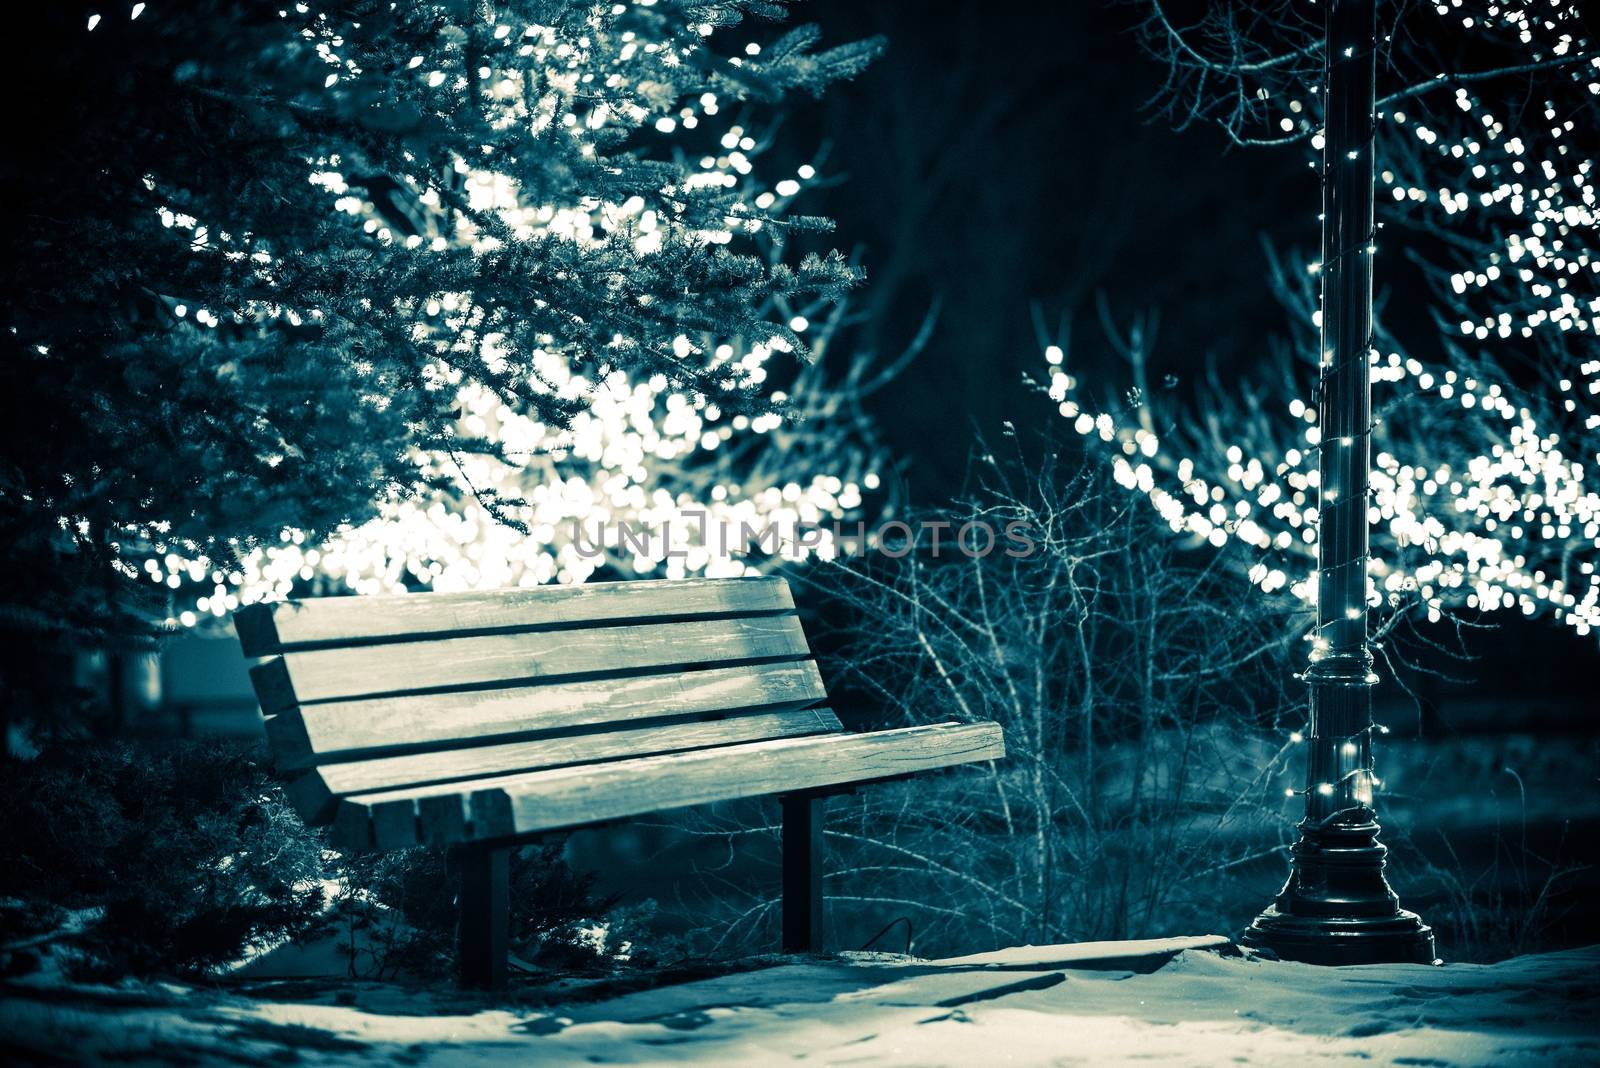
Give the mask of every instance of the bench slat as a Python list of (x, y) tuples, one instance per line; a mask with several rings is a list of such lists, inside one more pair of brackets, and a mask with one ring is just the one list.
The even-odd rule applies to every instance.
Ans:
[(406, 746), (441, 746), (455, 741), (696, 714), (788, 710), (822, 702), (827, 696), (815, 662), (810, 660), (609, 679), (535, 685), (437, 695), (416, 695), (323, 703), (285, 711), (267, 719), (267, 728), (280, 768), (303, 768), (327, 759), (328, 755)]
[(331, 819), (335, 802), (343, 795), (391, 791), (401, 788), (499, 776), (561, 766), (700, 749), (762, 740), (842, 732), (837, 716), (827, 709), (808, 709), (557, 737), (324, 765), (291, 783), (287, 792), (306, 823), (319, 824)]
[(727, 615), (794, 610), (794, 603), (786, 580), (775, 577), (729, 579), (649, 580), (457, 593), (427, 593), (361, 597), (335, 597), (252, 605), (239, 609), (232, 617), (246, 657), (261, 657), (312, 645), (413, 640), (462, 632), (509, 630), (667, 616)]
[[(418, 824), (435, 834), (454, 824), (441, 815), (452, 805), (463, 806), (462, 832), (478, 841), (569, 828), (657, 811), (738, 798), (785, 793), (898, 776), (968, 762), (1001, 759), (1004, 755), (1003, 733), (996, 723), (951, 724), (864, 733), (769, 741), (407, 790), (363, 795), (341, 801), (336, 810), (334, 845), (346, 850), (397, 848), (393, 834), (414, 843)], [(393, 816), (408, 812), (429, 814), (409, 823)]]
[(271, 715), (302, 703), (420, 691), (440, 692), (466, 687), (504, 684), (541, 677), (751, 660), (808, 657), (810, 652), (797, 615), (780, 615), (449, 638), (422, 642), (289, 652), (254, 667), (250, 673), (263, 711)]

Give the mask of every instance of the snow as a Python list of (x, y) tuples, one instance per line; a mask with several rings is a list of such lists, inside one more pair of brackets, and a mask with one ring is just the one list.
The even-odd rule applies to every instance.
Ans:
[(9, 983), (0, 1002), (0, 1031), (10, 1049), (40, 1060), (64, 1053), (125, 1063), (247, 1063), (477, 1065), (696, 1064), (742, 1066), (800, 1062), (827, 1065), (1282, 1064), (1350, 1062), (1441, 1066), (1600, 1064), (1600, 947), (1520, 958), (1494, 965), (1390, 965), (1332, 969), (1261, 959), (1215, 937), (1030, 947), (935, 962), (873, 953), (827, 958), (770, 958), (753, 969), (608, 997), (606, 983), (530, 985), (501, 1000), (375, 983), (257, 984), (254, 997), (170, 986), (77, 987), (46, 981)]

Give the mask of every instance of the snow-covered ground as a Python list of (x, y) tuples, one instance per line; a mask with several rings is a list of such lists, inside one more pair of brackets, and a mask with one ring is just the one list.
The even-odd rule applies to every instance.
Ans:
[(1209, 937), (1016, 949), (940, 962), (876, 955), (770, 961), (766, 967), (621, 994), (614, 985), (525, 986), (498, 1002), (372, 983), (263, 988), (255, 996), (161, 985), (111, 988), (11, 982), (0, 999), (0, 1055), (12, 1063), (220, 1064), (590, 1065), (594, 1064), (1049, 1065), (1059, 1064), (1288, 1065), (1345, 1060), (1371, 1065), (1600, 1065), (1600, 947), (1521, 958), (1495, 965), (1383, 966), (1330, 969), (1259, 959)]

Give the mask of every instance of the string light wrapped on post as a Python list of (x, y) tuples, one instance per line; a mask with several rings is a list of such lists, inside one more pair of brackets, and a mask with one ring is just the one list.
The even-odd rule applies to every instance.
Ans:
[[(1442, 328), (1413, 350), (1377, 324), (1371, 373), (1374, 390), (1370, 580), (1384, 605), (1369, 618), (1375, 635), (1396, 626), (1507, 612), (1552, 619), (1582, 635), (1600, 633), (1600, 373), (1600, 359), (1590, 358), (1600, 331), (1600, 258), (1595, 151), (1577, 136), (1600, 114), (1600, 61), (1570, 33), (1583, 20), (1577, 0), (1558, 0), (1540, 20), (1514, 4), (1463, 21), (1448, 4), (1392, 11), (1383, 18), (1386, 86), (1378, 104), (1379, 232), (1388, 257), (1402, 233), (1425, 239), (1406, 248), (1426, 274), (1428, 313)], [(1057, 357), (1048, 371), (1049, 392), (1067, 423), (1086, 438), (1103, 437), (1121, 483), (1140, 490), (1179, 536), (1233, 549), (1227, 558), (1277, 602), (1316, 603), (1315, 533), (1320, 427), (1316, 399), (1293, 369), (1245, 383), (1210, 383), (1196, 413), (1176, 391), (1144, 391), (1127, 410), (1093, 399)], [(1228, 69), (1252, 103), (1251, 116), (1263, 117), (1320, 154), (1325, 151), (1321, 32), (1296, 26), (1294, 72), (1235, 69), (1239, 51), (1182, 52), (1176, 29), (1156, 33), (1198, 93), (1225, 97), (1209, 79)], [(1320, 253), (1293, 264), (1269, 251), (1273, 292), (1293, 318), (1295, 351), (1304, 347), (1314, 367), (1320, 332)], [(1506, 65), (1457, 75), (1440, 66), (1433, 42), (1458, 38)], [(1148, 346), (1123, 351), (1149, 381)], [(1539, 86), (1541, 106), (1528, 104), (1528, 86)], [(1169, 84), (1169, 103), (1185, 94)]]
[(1323, 174), (1322, 331), (1320, 397), (1317, 618), (1305, 680), (1311, 689), (1304, 816), (1285, 888), (1242, 937), (1247, 944), (1272, 951), (1283, 958), (1323, 964), (1433, 961), (1432, 930), (1400, 906), (1383, 875), (1385, 853), (1373, 811), (1371, 687), (1377, 682), (1367, 635), (1368, 513), (1372, 425), (1370, 355), (1373, 328), (1375, 0), (1330, 0), (1327, 6), (1327, 102)]

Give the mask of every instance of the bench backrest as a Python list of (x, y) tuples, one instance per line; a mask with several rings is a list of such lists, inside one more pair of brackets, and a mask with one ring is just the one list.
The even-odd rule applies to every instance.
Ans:
[(550, 767), (840, 731), (838, 719), (817, 705), (826, 695), (784, 579), (766, 578), (620, 582), (469, 593), (326, 598), (249, 606), (234, 614), (236, 629), (246, 656), (268, 658), (250, 670), (275, 757), (284, 771), (318, 770), (313, 787), (292, 795), (307, 820), (325, 822), (337, 795), (453, 782)]

